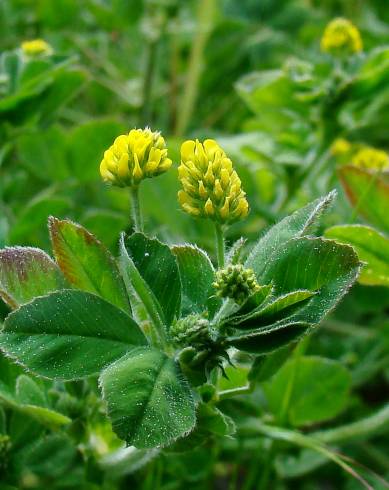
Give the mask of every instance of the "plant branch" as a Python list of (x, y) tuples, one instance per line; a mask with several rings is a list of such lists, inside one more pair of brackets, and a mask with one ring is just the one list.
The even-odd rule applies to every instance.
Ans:
[(131, 202), (131, 209), (132, 219), (134, 224), (134, 228), (136, 232), (143, 232), (143, 223), (140, 206), (139, 189), (138, 185), (130, 188)]

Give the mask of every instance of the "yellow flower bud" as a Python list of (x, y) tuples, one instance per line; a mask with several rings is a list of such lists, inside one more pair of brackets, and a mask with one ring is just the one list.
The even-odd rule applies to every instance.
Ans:
[(350, 142), (343, 138), (337, 138), (333, 143), (331, 146), (330, 151), (332, 155), (336, 157), (341, 156), (343, 156), (351, 152), (352, 148), (352, 146)]
[(362, 51), (363, 47), (362, 41), (359, 30), (348, 20), (344, 18), (334, 18), (326, 27), (321, 42), (321, 48), (323, 52), (329, 53), (335, 56), (346, 56), (358, 53)]
[(52, 54), (52, 48), (47, 42), (42, 39), (36, 39), (34, 40), (26, 41), (22, 42), (21, 47), (22, 50), (25, 55), (33, 57), (35, 56), (48, 55)]
[(100, 172), (104, 181), (120, 187), (131, 186), (136, 186), (145, 178), (151, 178), (167, 171), (172, 166), (172, 160), (167, 157), (167, 151), (165, 141), (159, 132), (153, 132), (148, 127), (143, 130), (139, 129), (133, 129), (127, 134), (118, 136), (114, 141), (113, 145), (104, 153), (104, 157), (100, 165)]
[(388, 154), (384, 151), (373, 148), (374, 147), (364, 146), (355, 153), (352, 158), (351, 163), (356, 166), (369, 169), (383, 170), (389, 167), (389, 158)]
[(249, 208), (245, 193), (241, 187), (241, 182), (236, 172), (233, 168), (232, 163), (223, 150), (214, 140), (209, 139), (202, 142), (189, 140), (184, 142), (181, 147), (181, 164), (177, 171), (183, 188), (178, 194), (178, 200), (183, 210), (194, 216), (209, 218), (220, 223), (231, 223), (248, 215)]

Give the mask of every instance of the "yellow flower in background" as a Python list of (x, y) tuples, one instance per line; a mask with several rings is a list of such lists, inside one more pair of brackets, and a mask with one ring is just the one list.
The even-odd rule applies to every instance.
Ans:
[(387, 168), (389, 169), (389, 158), (388, 154), (384, 151), (376, 149), (372, 147), (365, 146), (356, 151), (351, 159), (351, 163), (356, 166), (368, 169), (372, 169), (383, 170)]
[(331, 146), (330, 151), (332, 155), (337, 157), (345, 155), (351, 152), (352, 148), (352, 144), (350, 142), (343, 138), (337, 138), (333, 143)]
[(321, 47), (322, 51), (327, 52), (333, 55), (352, 55), (361, 52), (363, 48), (362, 40), (359, 31), (353, 23), (344, 18), (336, 18), (329, 23), (326, 27), (321, 42)]
[(33, 56), (48, 55), (52, 53), (52, 48), (47, 42), (42, 39), (36, 39), (34, 40), (26, 41), (21, 44), (21, 48), (24, 54), (29, 56)]
[(210, 219), (221, 224), (233, 222), (248, 215), (249, 207), (244, 192), (241, 187), (241, 182), (236, 172), (233, 168), (231, 161), (215, 140), (207, 139), (202, 143), (198, 141), (188, 140), (181, 145), (181, 164), (178, 169), (180, 179), (183, 189), (178, 192), (178, 199), (182, 209), (191, 215)]
[(142, 129), (133, 129), (127, 134), (121, 135), (116, 138), (112, 146), (104, 152), (104, 157), (100, 165), (100, 172), (104, 181), (120, 187), (131, 186), (136, 186), (145, 178), (150, 178), (166, 172), (172, 166), (172, 160), (167, 157), (167, 150), (164, 138), (161, 136), (160, 132), (154, 132), (148, 128)]

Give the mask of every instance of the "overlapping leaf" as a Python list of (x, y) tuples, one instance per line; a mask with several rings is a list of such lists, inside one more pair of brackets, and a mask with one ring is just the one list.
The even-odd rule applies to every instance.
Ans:
[(51, 217), (49, 221), (49, 226), (54, 253), (59, 266), (70, 283), (79, 289), (96, 294), (126, 311), (130, 311), (128, 299), (124, 284), (115, 261), (109, 251), (96, 238), (80, 225), (67, 220), (61, 220)]
[(151, 239), (140, 233), (135, 233), (125, 239), (125, 246), (128, 253), (132, 259), (139, 272), (159, 303), (163, 311), (165, 321), (167, 325), (171, 324), (175, 317), (178, 317), (181, 304), (181, 284), (180, 275), (176, 259), (169, 247), (156, 239)]
[(7, 354), (37, 374), (51, 378), (68, 380), (81, 378), (96, 373), (135, 347), (146, 344), (146, 339), (136, 323), (122, 310), (93, 294), (76, 290), (64, 290), (39, 297), (10, 314), (7, 318), (0, 334), (0, 347)]

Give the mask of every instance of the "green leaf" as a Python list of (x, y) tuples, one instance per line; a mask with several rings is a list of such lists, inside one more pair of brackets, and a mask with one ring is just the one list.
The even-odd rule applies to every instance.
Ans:
[(64, 290), (38, 298), (14, 311), (7, 318), (0, 336), (0, 346), (4, 352), (37, 374), (50, 378), (69, 380), (76, 379), (95, 374), (136, 346), (146, 345), (146, 339), (136, 323), (122, 310), (93, 294), (75, 290)]
[(34, 380), (30, 377), (25, 375), (21, 375), (17, 378), (16, 385), (16, 396), (18, 401), (23, 404), (39, 406), (43, 407), (47, 406), (47, 401), (46, 401), (44, 393)]
[(314, 324), (319, 322), (337, 304), (357, 278), (360, 267), (360, 263), (354, 250), (350, 246), (338, 244), (334, 241), (321, 238), (304, 237), (290, 240), (278, 254), (274, 254), (266, 265), (263, 276), (266, 283), (271, 282), (274, 288), (274, 294), (286, 294), (290, 291), (301, 290), (317, 291), (318, 293), (311, 297), (309, 301), (291, 317), (297, 321), (308, 322)]
[(111, 365), (101, 374), (100, 383), (108, 408), (108, 414), (112, 422), (113, 428), (119, 437), (131, 445), (141, 448), (149, 448), (159, 446), (164, 446), (187, 434), (193, 429), (195, 422), (195, 408), (193, 398), (188, 383), (183, 377), (177, 363), (161, 352), (153, 349), (139, 348)]
[(71, 202), (69, 198), (60, 196), (55, 196), (53, 188), (51, 188), (34, 197), (23, 209), (16, 222), (10, 230), (10, 243), (16, 243), (27, 242), (30, 244), (39, 246), (43, 239), (47, 239), (47, 231), (46, 227), (48, 211), (59, 216), (66, 214), (69, 210), (71, 206)]
[(257, 357), (254, 362), (248, 375), (249, 382), (261, 382), (265, 381), (269, 379), (276, 374), (276, 373), (286, 361), (289, 356), (291, 351), (289, 347), (286, 346), (268, 355), (262, 355)]
[(92, 181), (98, 181), (100, 177), (98, 169), (105, 150), (110, 146), (118, 135), (124, 132), (124, 125), (114, 120), (94, 120), (75, 127), (68, 140), (70, 164), (72, 170), (72, 174), (81, 182)]
[(244, 366), (238, 365), (232, 366), (226, 366), (224, 369), (226, 376), (221, 377), (218, 382), (218, 388), (219, 392), (227, 392), (231, 390), (235, 390), (239, 389), (248, 388), (249, 384), (248, 378), (249, 368)]
[(313, 356), (311, 357), (298, 357), (290, 360), (272, 377), (271, 381), (266, 382), (263, 387), (271, 411), (276, 415), (283, 412), (286, 393), (290, 393), (286, 416), (289, 423), (295, 427), (316, 423), (335, 417), (344, 409), (348, 401), (349, 392), (351, 385), (351, 377), (348, 371), (341, 363), (328, 359)]
[(94, 236), (81, 226), (68, 220), (60, 220), (50, 216), (49, 221), (49, 227), (54, 253), (59, 266), (70, 283), (79, 289), (97, 294), (106, 300), (128, 312), (130, 311), (129, 302), (125, 287), (114, 258), (102, 243), (97, 240)]
[(276, 256), (283, 248), (286, 242), (293, 238), (303, 236), (311, 232), (314, 225), (332, 202), (336, 195), (334, 191), (323, 198), (317, 199), (306, 206), (298, 210), (275, 225), (260, 239), (254, 247), (245, 263), (245, 268), (252, 268), (256, 274), (259, 284), (267, 284), (263, 279), (264, 270), (272, 255)]
[(168, 246), (155, 239), (151, 239), (140, 233), (135, 233), (125, 239), (125, 246), (128, 253), (132, 259), (139, 272), (159, 303), (163, 312), (166, 325), (171, 325), (174, 319), (179, 316), (181, 301), (181, 280), (176, 258)]
[(360, 265), (357, 255), (350, 246), (338, 244), (334, 241), (321, 238), (303, 237), (289, 240), (278, 253), (273, 255), (266, 265), (262, 275), (264, 283), (272, 283), (274, 295), (284, 295), (297, 290), (318, 291), (295, 311), (287, 311), (284, 318), (280, 317), (276, 322), (262, 327), (259, 320), (259, 328), (253, 328), (244, 333), (235, 330), (228, 339), (228, 343), (240, 349), (260, 354), (272, 351), (296, 339), (307, 331), (311, 327), (320, 322), (327, 313), (332, 310), (355, 281), (359, 273)]
[(160, 305), (153, 292), (140, 273), (126, 250), (124, 233), (122, 234), (120, 240), (120, 266), (127, 290), (131, 296), (136, 295), (142, 303), (155, 328), (155, 332), (151, 332), (151, 334), (155, 334), (156, 338), (154, 339), (162, 345), (164, 345), (166, 341), (166, 335), (167, 331), (165, 321), (164, 314)]
[(236, 429), (234, 422), (230, 417), (224, 414), (218, 409), (210, 404), (200, 403), (197, 409), (197, 421), (196, 430), (201, 431), (204, 440), (207, 432), (220, 436), (232, 435)]
[(186, 315), (194, 312), (201, 313), (206, 309), (207, 300), (213, 293), (212, 288), (212, 284), (214, 280), (214, 268), (207, 254), (202, 250), (195, 246), (189, 245), (172, 246), (172, 251), (177, 259), (180, 275), (182, 287), (182, 314)]
[(15, 308), (29, 301), (35, 297), (66, 287), (66, 282), (60, 270), (53, 260), (43, 251), (35, 248), (27, 247), (10, 247), (0, 250), (0, 296), (11, 308)]
[(243, 351), (261, 355), (270, 353), (298, 339), (308, 332), (313, 327), (309, 322), (297, 321), (293, 320), (281, 321), (270, 326), (242, 333), (242, 331), (236, 331), (227, 338), (227, 343)]
[(389, 286), (389, 239), (385, 236), (374, 229), (370, 227), (362, 225), (341, 225), (339, 226), (334, 226), (326, 230), (325, 236), (341, 243), (352, 245), (356, 250), (361, 261), (365, 262), (358, 280), (361, 284), (368, 285), (380, 285)]
[(70, 175), (66, 157), (66, 136), (63, 130), (58, 127), (47, 128), (44, 132), (39, 130), (24, 133), (17, 139), (17, 148), (18, 156), (22, 164), (35, 176), (42, 180), (46, 180), (50, 182), (57, 181), (61, 181), (69, 177)]
[(238, 329), (245, 329), (256, 328), (274, 323), (288, 316), (293, 313), (304, 305), (308, 299), (316, 293), (308, 290), (297, 290), (282, 295), (266, 302), (266, 304), (243, 316), (234, 318), (232, 322)]
[[(18, 462), (22, 480), (26, 478), (28, 475), (38, 482), (46, 483), (59, 480), (64, 488), (83, 488), (83, 470), (79, 471), (79, 466), (77, 449), (73, 442), (67, 436), (60, 434), (51, 434), (38, 440), (33, 444), (27, 447), (25, 451), (21, 452)], [(71, 485), (67, 484), (67, 480), (74, 480)]]
[(45, 405), (44, 395), (34, 381), (27, 376), (22, 375), (18, 378), (19, 386), (17, 384), (17, 396), (13, 394), (10, 388), (0, 381), (0, 400), (4, 403), (6, 407), (10, 408), (20, 415), (31, 417), (35, 421), (51, 429), (69, 424), (72, 420), (64, 415), (45, 406), (41, 406), (42, 401)]
[(389, 214), (387, 211), (389, 208), (389, 185), (386, 179), (377, 172), (370, 172), (369, 170), (349, 165), (341, 167), (338, 172), (342, 184), (350, 201), (357, 212), (373, 225), (386, 232), (389, 232)]

